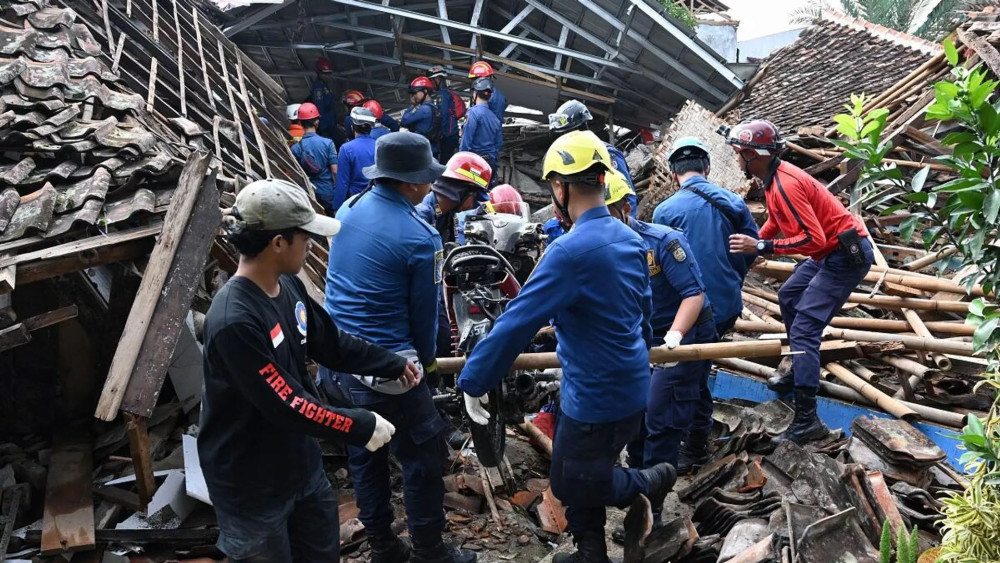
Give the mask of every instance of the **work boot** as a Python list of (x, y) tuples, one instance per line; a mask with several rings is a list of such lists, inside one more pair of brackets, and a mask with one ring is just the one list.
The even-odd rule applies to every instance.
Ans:
[(676, 469), (677, 475), (686, 475), (690, 473), (695, 469), (706, 464), (710, 460), (709, 443), (710, 431), (700, 430), (698, 431), (691, 431), (679, 451), (678, 463)]
[(476, 553), (467, 550), (455, 548), (454, 546), (444, 543), (438, 534), (437, 541), (426, 544), (414, 538), (414, 552), (410, 560), (411, 563), (474, 563), (478, 560)]
[(560, 553), (555, 555), (552, 560), (553, 563), (611, 563), (607, 555), (607, 547), (603, 530), (594, 532), (582, 533), (574, 536), (574, 542), (578, 551), (570, 553)]
[(817, 388), (795, 387), (795, 413), (791, 425), (781, 434), (771, 439), (771, 445), (775, 447), (786, 441), (791, 441), (799, 445), (803, 445), (811, 441), (822, 438), (828, 435), (829, 431), (816, 414), (816, 402)]
[(410, 561), (411, 553), (411, 548), (408, 542), (389, 532), (390, 533), (377, 533), (371, 536), (369, 540), (372, 550), (371, 563), (406, 563)]
[(676, 481), (677, 474), (675, 469), (671, 464), (664, 462), (639, 471), (639, 473), (649, 481), (649, 493), (647, 496), (653, 504), (653, 513), (658, 512), (655, 500), (659, 499), (661, 508), (663, 501), (671, 490)]
[(790, 356), (786, 356), (780, 363), (776, 371), (776, 375), (768, 378), (767, 387), (774, 392), (780, 395), (784, 395), (790, 393), (794, 388), (794, 374), (792, 370), (792, 360)]

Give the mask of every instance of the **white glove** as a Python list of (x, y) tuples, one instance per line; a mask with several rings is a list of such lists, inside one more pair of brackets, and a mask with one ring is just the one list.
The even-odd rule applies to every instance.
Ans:
[(680, 343), (684, 336), (681, 332), (672, 330), (667, 332), (664, 338), (664, 345), (669, 349), (673, 349), (677, 347)]
[(389, 442), (395, 431), (395, 427), (378, 413), (372, 412), (375, 417), (375, 429), (369, 441), (365, 446), (367, 450), (374, 452)]
[(488, 394), (478, 397), (473, 397), (464, 392), (464, 398), (466, 410), (471, 420), (477, 424), (482, 425), (486, 425), (490, 417), (490, 413), (485, 409), (483, 405), (487, 405), (489, 402)]

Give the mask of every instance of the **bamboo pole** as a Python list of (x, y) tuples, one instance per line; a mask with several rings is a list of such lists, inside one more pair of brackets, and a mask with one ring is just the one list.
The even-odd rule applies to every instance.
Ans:
[[(655, 347), (649, 351), (649, 359), (651, 364), (661, 364), (684, 361), (706, 360), (729, 357), (777, 357), (783, 354), (780, 342), (749, 341), (745, 342), (729, 342), (683, 345), (671, 350), (664, 347)], [(561, 367), (556, 353), (529, 353), (518, 356), (513, 363), (512, 369), (519, 370), (548, 369)], [(445, 357), (437, 359), (439, 373), (445, 374), (459, 373), (465, 365), (466, 357)]]
[[(784, 325), (777, 321), (770, 318), (764, 318), (756, 315), (748, 308), (744, 305), (742, 314), (751, 320), (743, 322), (749, 322), (762, 323), (767, 326), (769, 330), (777, 330), (777, 332), (783, 332), (785, 329)], [(737, 323), (741, 322), (737, 319)]]
[(900, 342), (908, 349), (966, 356), (974, 356), (973, 347), (971, 343), (897, 334), (830, 328), (827, 332), (833, 337), (849, 341), (866, 342)]
[(908, 263), (902, 265), (902, 269), (910, 271), (916, 271), (956, 254), (959, 250), (955, 247), (951, 246), (952, 247), (947, 247), (939, 251), (914, 260)]
[(871, 296), (861, 293), (852, 293), (848, 299), (848, 303), (855, 303), (865, 305), (871, 305), (884, 308), (901, 309), (905, 308), (926, 311), (948, 312), (964, 314), (968, 313), (970, 303), (958, 301), (936, 301), (928, 299), (922, 299), (893, 296), (885, 296), (881, 295)]
[(552, 458), (553, 446), (552, 440), (546, 435), (536, 426), (532, 422), (525, 420), (524, 422), (519, 424), (518, 427), (530, 437), (535, 444), (539, 446), (550, 459)]
[[(905, 401), (898, 402), (918, 413), (925, 421), (955, 428), (962, 428), (965, 424), (965, 415)], [(776, 370), (768, 366), (736, 358), (715, 359), (717, 365), (767, 379), (772, 376), (776, 375)], [(875, 406), (872, 401), (850, 388), (830, 382), (820, 380), (820, 390), (823, 394), (843, 401), (854, 402), (866, 405)]]
[(763, 299), (765, 299), (776, 304), (780, 303), (779, 296), (775, 293), (770, 292), (762, 289), (750, 286), (745, 286), (742, 291)]
[[(881, 268), (877, 266), (873, 266), (863, 281), (874, 283), (880, 281), (884, 272), (886, 281), (926, 291), (943, 291), (962, 294), (966, 293), (965, 287), (954, 282), (914, 272), (910, 272), (903, 270)], [(764, 274), (781, 279), (789, 277), (793, 271), (795, 264), (771, 260), (765, 260), (755, 265), (753, 269)], [(972, 292), (973, 296), (979, 297), (984, 295), (983, 291), (981, 286), (975, 286)]]
[(781, 315), (780, 307), (775, 303), (758, 297), (742, 291), (742, 296), (744, 303), (756, 306), (770, 313), (774, 314)]
[[(833, 318), (830, 323), (831, 327), (881, 332), (907, 332), (911, 327), (906, 321), (883, 319), (874, 319), (842, 316)], [(975, 327), (957, 322), (935, 321), (926, 321), (925, 326), (934, 333), (956, 336), (970, 336), (974, 334)], [(742, 320), (737, 320), (735, 328), (737, 331), (767, 333), (778, 333), (786, 331), (784, 326), (771, 323)]]
[(875, 403), (878, 407), (898, 418), (908, 421), (918, 420), (921, 416), (915, 411), (907, 407), (867, 382), (840, 364), (833, 362), (824, 365), (825, 369), (835, 377), (859, 393)]

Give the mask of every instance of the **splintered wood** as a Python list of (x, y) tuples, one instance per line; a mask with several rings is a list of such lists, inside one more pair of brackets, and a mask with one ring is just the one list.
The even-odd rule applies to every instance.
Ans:
[(85, 430), (78, 428), (68, 428), (56, 434), (46, 488), (41, 545), (41, 553), (46, 555), (83, 550), (93, 548), (95, 544), (94, 511), (92, 495), (92, 443)]

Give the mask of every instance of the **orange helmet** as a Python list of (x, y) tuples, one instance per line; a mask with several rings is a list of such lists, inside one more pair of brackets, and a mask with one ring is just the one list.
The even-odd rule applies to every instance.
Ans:
[(516, 215), (522, 215), (525, 205), (522, 197), (516, 188), (508, 184), (503, 184), (494, 188), (490, 192), (490, 202), (495, 213), (504, 213)]
[(376, 120), (381, 120), (383, 113), (383, 109), (380, 103), (376, 100), (372, 99), (368, 99), (362, 103), (362, 106), (370, 110), (375, 116)]
[(347, 106), (352, 108), (356, 106), (361, 103), (365, 99), (364, 94), (357, 90), (348, 90), (343, 94), (342, 101)]
[(320, 113), (316, 105), (309, 102), (307, 102), (300, 105), (298, 109), (298, 119), (299, 121), (316, 119), (320, 117)]
[(409, 91), (411, 94), (421, 90), (425, 90), (429, 91), (435, 89), (433, 82), (425, 76), (419, 76), (412, 80), (409, 87)]
[(493, 69), (489, 63), (485, 61), (476, 61), (470, 68), (468, 78), (492, 77), (494, 73)]
[(482, 157), (475, 153), (462, 151), (455, 154), (447, 161), (446, 168), (442, 176), (475, 184), (485, 192), (492, 178), (492, 170), (488, 163)]

